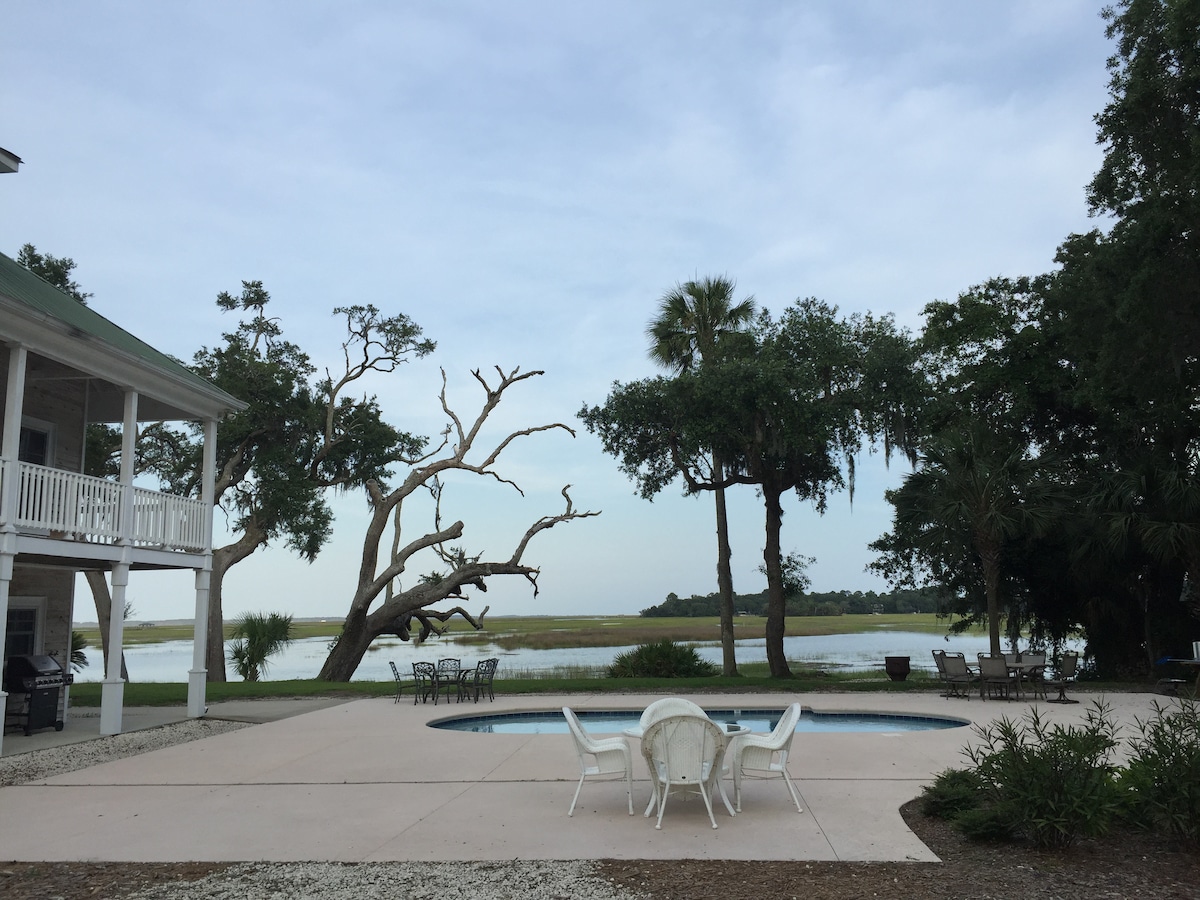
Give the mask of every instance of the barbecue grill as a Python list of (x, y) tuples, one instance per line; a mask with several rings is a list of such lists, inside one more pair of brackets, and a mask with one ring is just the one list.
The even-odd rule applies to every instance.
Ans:
[(8, 658), (4, 687), (9, 696), (5, 720), (15, 719), (18, 725), (23, 725), (25, 735), (30, 735), (34, 730), (53, 726), (59, 732), (65, 724), (58, 714), (61, 688), (73, 682), (73, 675), (66, 673), (55, 658), (47, 655), (15, 655)]

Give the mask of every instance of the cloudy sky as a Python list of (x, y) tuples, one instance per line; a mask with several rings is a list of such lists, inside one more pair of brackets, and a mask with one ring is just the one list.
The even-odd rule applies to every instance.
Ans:
[[(411, 316), (439, 346), (435, 356), (370, 385), (396, 425), (428, 435), (440, 431), (438, 367), (446, 369), (451, 404), (464, 419), (479, 409), (471, 369), (544, 370), (508, 398), (489, 433), (494, 442), (510, 428), (558, 422), (576, 427), (579, 407), (602, 402), (612, 382), (653, 375), (643, 330), (664, 290), (695, 276), (726, 274), (773, 311), (810, 295), (852, 311), (892, 312), (904, 327), (920, 329), (922, 307), (993, 276), (1044, 273), (1064, 236), (1091, 228), (1082, 190), (1101, 160), (1092, 117), (1106, 102), (1105, 41), (1099, 0), (743, 2), (312, 2), (15, 2), (7, 4), (0, 39), (0, 145), (24, 159), (19, 173), (0, 179), (0, 251), (14, 257), (22, 243), (77, 261), (76, 277), (99, 312), (185, 361), (234, 324), (214, 306), (216, 293), (262, 279), (286, 334), (322, 365), (336, 366), (340, 344), (332, 307), (362, 302)], [(560, 510), (567, 482), (577, 507), (603, 513), (539, 536), (525, 559), (544, 568), (537, 598), (521, 580), (496, 581), (469, 605), (508, 614), (633, 613), (666, 597), (715, 591), (712, 501), (670, 490), (652, 503), (640, 501), (592, 436), (545, 433), (513, 447), (498, 466), (526, 495), (494, 482), (453, 481), (444, 512), (466, 522), (466, 549), (505, 559), (529, 522)], [(813, 557), (813, 590), (880, 590), (867, 545), (891, 525), (883, 491), (903, 477), (904, 464), (863, 457), (853, 507), (841, 493), (823, 518), (793, 499), (785, 521), (784, 548)], [(237, 567), (226, 582), (226, 612), (288, 609), (298, 616), (344, 614), (361, 546), (363, 499), (339, 498), (337, 537), (311, 567), (274, 548)], [(736, 590), (761, 591), (762, 512), (748, 488), (731, 497)], [(191, 615), (190, 576), (140, 576), (129, 589), (140, 619)]]

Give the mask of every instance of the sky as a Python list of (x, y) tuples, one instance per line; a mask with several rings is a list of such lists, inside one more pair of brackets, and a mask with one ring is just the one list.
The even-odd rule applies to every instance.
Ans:
[[(888, 313), (917, 333), (925, 303), (949, 299), (990, 277), (1046, 273), (1065, 236), (1093, 228), (1083, 190), (1102, 160), (1093, 119), (1108, 97), (1102, 2), (893, 0), (560, 2), (148, 2), (14, 0), (0, 32), (0, 145), (23, 159), (19, 173), (0, 177), (0, 251), (14, 257), (24, 243), (76, 261), (75, 277), (99, 313), (185, 362), (236, 324), (215, 305), (216, 294), (261, 279), (283, 331), (323, 368), (339, 365), (341, 336), (333, 307), (364, 303), (411, 317), (438, 346), (433, 355), (364, 385), (398, 428), (433, 436), (445, 426), (437, 397), (444, 369), (450, 407), (470, 421), (483, 400), (471, 371), (544, 371), (508, 393), (484, 433), (493, 444), (513, 429), (560, 422), (571, 428), (529, 436), (508, 449), (495, 468), (525, 493), (492, 479), (453, 478), (442, 516), (465, 521), (464, 548), (506, 560), (529, 523), (562, 511), (565, 484), (577, 509), (602, 512), (538, 535), (523, 560), (542, 569), (537, 597), (523, 578), (496, 578), (465, 606), (510, 615), (633, 614), (666, 598), (716, 591), (713, 501), (671, 488), (647, 503), (576, 419), (581, 406), (603, 403), (613, 383), (660, 374), (648, 360), (645, 329), (665, 291), (688, 279), (721, 274), (774, 313), (807, 296), (852, 312)], [(884, 491), (901, 483), (908, 464), (865, 453), (858, 461), (856, 495), (834, 494), (824, 516), (792, 497), (785, 510), (783, 549), (811, 557), (812, 591), (888, 589), (868, 570), (870, 543), (891, 528)], [(311, 565), (275, 545), (234, 568), (224, 584), (226, 616), (257, 610), (340, 618), (350, 604), (366, 520), (363, 496), (334, 497), (335, 537)], [(762, 591), (763, 511), (752, 488), (729, 493), (735, 591)], [(189, 617), (194, 603), (191, 574), (137, 574), (128, 591), (139, 620)], [(404, 533), (425, 533), (430, 510), (413, 507)], [(92, 618), (84, 588), (75, 618)]]

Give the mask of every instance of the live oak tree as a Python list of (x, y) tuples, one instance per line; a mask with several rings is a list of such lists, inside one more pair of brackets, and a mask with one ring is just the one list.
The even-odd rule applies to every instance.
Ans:
[[(765, 518), (764, 565), (768, 583), (766, 650), (772, 676), (791, 675), (783, 650), (787, 587), (781, 541), (784, 495), (790, 492), (824, 512), (829, 493), (848, 484), (853, 490), (855, 457), (866, 443), (908, 451), (918, 392), (911, 341), (888, 317), (857, 316), (840, 320), (836, 309), (813, 299), (796, 302), (776, 321), (763, 312), (754, 325), (752, 352), (739, 353), (671, 379), (659, 378), (615, 386), (603, 406), (583, 409), (580, 416), (648, 499), (679, 476), (690, 493), (747, 483), (756, 487), (763, 497)], [(707, 458), (714, 449), (725, 464), (718, 480)]]
[[(223, 310), (248, 314), (218, 347), (201, 349), (195, 356), (193, 370), (250, 405), (247, 409), (221, 421), (218, 428), (215, 503), (228, 515), (234, 540), (213, 550), (206, 660), (209, 681), (224, 681), (223, 594), (229, 568), (277, 540), (310, 562), (330, 537), (333, 517), (325, 496), (328, 490), (349, 490), (386, 479), (392, 462), (420, 451), (424, 440), (387, 425), (374, 396), (350, 396), (350, 390), (369, 373), (390, 373), (409, 359), (426, 356), (435, 346), (407, 316), (384, 316), (372, 305), (341, 306), (332, 312), (344, 328), (339, 369), (319, 375), (308, 354), (284, 338), (278, 321), (265, 313), (270, 297), (260, 281), (244, 281), (239, 295), (222, 292), (216, 301)], [(174, 492), (197, 494), (202, 446), (198, 426), (186, 431), (159, 425), (142, 432), (142, 451), (148, 464)]]
[[(408, 470), (393, 488), (380, 479), (369, 479), (365, 486), (371, 508), (355, 587), (341, 633), (317, 677), (329, 681), (349, 681), (372, 641), (384, 633), (409, 637), (413, 620), (420, 622), (425, 635), (438, 626), (431, 624), (457, 614), (478, 627), (482, 614), (474, 616), (460, 606), (444, 611), (435, 608), (449, 600), (464, 600), (467, 588), (485, 591), (488, 578), (509, 574), (526, 578), (536, 594), (539, 569), (523, 561), (529, 543), (536, 535), (561, 523), (600, 514), (575, 510), (566, 485), (562, 491), (566, 506), (561, 513), (540, 517), (526, 529), (507, 558), (486, 559), (484, 553), (467, 551), (463, 542), (466, 526), (461, 519), (447, 525), (441, 521), (441, 504), (447, 475), (462, 473), (493, 480), (524, 495), (520, 487), (496, 468), (500, 456), (517, 440), (541, 432), (561, 430), (574, 436), (574, 431), (562, 422), (517, 429), (494, 441), (483, 438), (486, 423), (511, 388), (542, 373), (497, 370), (493, 381), (477, 370), (472, 373), (485, 397), (474, 419), (465, 421), (450, 407), (444, 371), (440, 400), (447, 424), (439, 445), (430, 451), (423, 446), (395, 457), (391, 462)], [(413, 529), (405, 505), (411, 498), (431, 495), (435, 507), (431, 519)], [(417, 578), (409, 587), (396, 589), (395, 581), (413, 566), (424, 566), (432, 557), (435, 569)]]
[[(1007, 443), (996, 456), (1053, 457), (1064, 473), (1041, 481), (1070, 490), (1052, 533), (1022, 528), (1007, 535), (1001, 582), (1011, 612), (1020, 597), (1033, 613), (1035, 630), (1048, 621), (1055, 633), (1082, 626), (1098, 671), (1107, 674), (1149, 669), (1161, 656), (1186, 652), (1188, 633), (1196, 628), (1186, 583), (1200, 579), (1200, 422), (1194, 412), (1200, 404), (1200, 181), (1200, 3), (1168, 0), (1122, 0), (1103, 11), (1115, 49), (1109, 61), (1109, 101), (1095, 119), (1105, 159), (1086, 191), (1091, 212), (1105, 218), (1104, 227), (1068, 237), (1058, 249), (1057, 270), (1034, 279), (992, 280), (948, 304), (930, 304), (923, 342), (945, 352), (936, 362), (931, 440), (944, 442), (975, 420)], [(958, 539), (926, 559), (944, 584), (969, 584), (974, 557)], [(917, 547), (920, 536), (900, 527), (884, 541), (885, 565)]]
[(1092, 212), (1110, 217), (1111, 228), (1069, 237), (1059, 250), (1060, 267), (1046, 296), (1047, 320), (1076, 376), (1075, 398), (1093, 414), (1092, 426), (1078, 437), (1080, 467), (1087, 483), (1098, 486), (1089, 504), (1109, 529), (1105, 550), (1126, 559), (1127, 602), (1140, 608), (1144, 629), (1126, 629), (1141, 640), (1147, 668), (1163, 655), (1179, 655), (1196, 620), (1189, 620), (1184, 578), (1200, 582), (1200, 519), (1194, 499), (1200, 495), (1200, 419), (1200, 248), (1200, 70), (1200, 5), (1193, 2), (1123, 0), (1103, 12), (1116, 49), (1109, 61), (1109, 101), (1096, 118), (1104, 160), (1086, 192)]

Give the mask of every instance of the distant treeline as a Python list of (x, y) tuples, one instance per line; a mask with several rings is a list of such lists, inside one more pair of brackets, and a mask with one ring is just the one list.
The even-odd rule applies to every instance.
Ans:
[[(936, 588), (923, 588), (886, 593), (845, 591), (825, 593), (801, 593), (788, 599), (786, 609), (787, 616), (833, 616), (845, 614), (898, 613), (936, 613), (944, 610), (946, 601)], [(671, 592), (663, 603), (641, 610), (641, 617), (715, 617), (719, 615), (719, 596), (715, 592), (704, 596), (694, 595), (685, 599)], [(766, 614), (767, 596), (765, 592), (747, 595), (735, 594), (734, 606), (737, 614), (761, 616)]]

